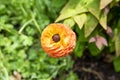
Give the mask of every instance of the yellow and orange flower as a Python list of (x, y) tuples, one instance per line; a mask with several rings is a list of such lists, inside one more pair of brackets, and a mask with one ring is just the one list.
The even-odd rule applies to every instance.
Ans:
[(50, 56), (55, 58), (65, 56), (71, 53), (73, 50), (75, 46), (76, 42), (76, 36), (74, 32), (68, 27), (62, 24), (58, 23), (55, 23), (48, 25), (43, 31), (41, 35), (41, 45), (45, 52)]

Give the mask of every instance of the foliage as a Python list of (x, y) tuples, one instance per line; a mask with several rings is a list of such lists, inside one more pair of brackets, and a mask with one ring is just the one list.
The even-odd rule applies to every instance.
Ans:
[[(120, 37), (120, 0), (68, 0), (15, 0), (0, 0), (0, 73), (0, 80), (22, 80), (34, 80), (32, 79), (39, 80), (51, 80), (56, 77), (56, 76), (61, 74), (65, 74), (64, 72), (69, 70), (73, 65), (73, 61), (70, 56), (69, 56), (62, 58), (57, 59), (48, 57), (45, 53), (41, 48), (39, 39), (42, 31), (45, 27), (47, 25), (54, 22), (61, 22), (69, 26), (76, 32), (77, 38), (77, 42), (76, 47), (74, 50), (74, 54), (78, 57), (82, 57), (83, 53), (84, 50), (89, 49), (89, 50), (93, 56), (98, 56), (103, 50), (107, 53), (115, 53), (112, 58), (113, 58), (113, 63), (116, 71), (119, 72), (120, 70), (120, 41), (119, 43)], [(62, 80), (77, 80), (78, 78), (74, 72), (70, 70), (68, 75)], [(60, 13), (60, 16), (57, 15)]]
[[(120, 0), (84, 0), (69, 0), (69, 1), (63, 8), (60, 13), (60, 14), (56, 20), (56, 22), (62, 22), (67, 25), (69, 26), (76, 32), (77, 36), (77, 42), (76, 47), (74, 51), (74, 54), (78, 57), (82, 57), (83, 53), (84, 50), (89, 49), (90, 52), (92, 56), (96, 56), (100, 54), (103, 51), (107, 53), (115, 53), (112, 58), (113, 58), (113, 60), (115, 68), (116, 71), (120, 71), (119, 65), (120, 66), (119, 62), (120, 50), (120, 15), (119, 16), (120, 10)], [(116, 57), (119, 59), (114, 59), (114, 57)], [(105, 47), (106, 46), (108, 47)]]
[[(50, 23), (52, 23), (57, 16), (60, 10), (67, 0), (62, 1), (60, 0), (0, 0), (0, 80), (22, 80), (31, 80), (35, 79), (36, 80), (50, 80), (60, 73), (58, 72), (62, 69), (63, 72), (71, 68), (73, 63), (73, 62), (70, 57), (70, 56), (64, 58), (58, 59), (51, 58), (47, 56), (43, 50), (41, 48), (39, 39), (40, 37), (41, 32), (44, 28), (44, 27)], [(67, 64), (70, 63), (69, 65)]]

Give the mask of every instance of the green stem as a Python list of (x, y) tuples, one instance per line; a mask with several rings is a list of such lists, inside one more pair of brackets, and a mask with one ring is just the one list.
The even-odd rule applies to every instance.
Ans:
[(40, 34), (41, 34), (42, 31), (37, 22), (35, 18), (33, 16), (33, 21)]
[(4, 76), (5, 74), (5, 79), (2, 75), (3, 79), (4, 80), (9, 80), (9, 77), (8, 72), (4, 65), (3, 64), (2, 60), (4, 56), (3, 55), (0, 49), (0, 70), (1, 68), (0, 72), (3, 72)]
[(20, 7), (24, 15), (27, 16), (27, 12), (25, 10), (22, 4), (20, 4)]
[(26, 26), (32, 22), (32, 18), (31, 20), (27, 21), (20, 29), (18, 33), (20, 34)]

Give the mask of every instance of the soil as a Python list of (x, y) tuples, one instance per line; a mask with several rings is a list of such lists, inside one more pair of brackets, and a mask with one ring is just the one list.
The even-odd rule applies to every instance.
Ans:
[(100, 56), (99, 57), (93, 56), (90, 55), (90, 54), (86, 52), (86, 54), (85, 52), (82, 58), (77, 58), (73, 57), (73, 58), (75, 61), (74, 65), (73, 70), (79, 77), (80, 80), (120, 80), (120, 73), (115, 72), (113, 64), (111, 60), (112, 55), (110, 54), (104, 54), (104, 53)]

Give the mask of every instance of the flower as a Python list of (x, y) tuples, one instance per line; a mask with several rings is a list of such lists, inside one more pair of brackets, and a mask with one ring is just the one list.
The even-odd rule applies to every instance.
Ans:
[(43, 31), (41, 35), (41, 39), (40, 39), (41, 41), (41, 45), (44, 51), (50, 56), (56, 58), (68, 55), (68, 54), (72, 53), (73, 49), (75, 48), (76, 40), (76, 36), (74, 32), (68, 27), (63, 24), (59, 23), (55, 23), (48, 25)]

